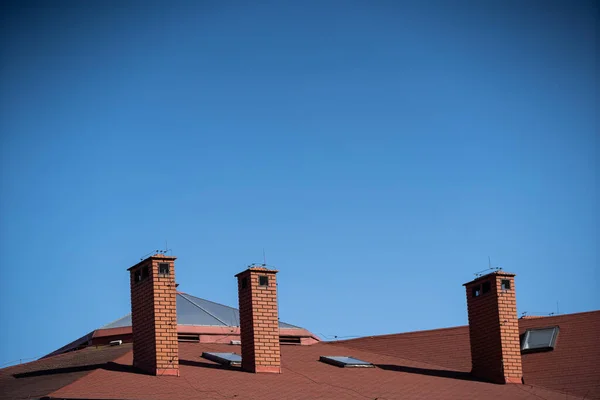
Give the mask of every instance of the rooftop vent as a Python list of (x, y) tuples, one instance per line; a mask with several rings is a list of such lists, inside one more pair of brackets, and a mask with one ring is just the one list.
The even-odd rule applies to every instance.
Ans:
[(241, 356), (235, 353), (221, 353), (203, 352), (202, 357), (218, 363), (223, 365), (236, 366), (240, 366), (242, 360)]
[(189, 342), (198, 343), (200, 340), (200, 335), (198, 334), (185, 334), (179, 333), (177, 337), (179, 343), (180, 342)]
[(559, 330), (559, 326), (536, 329), (528, 329), (521, 337), (521, 353), (527, 353), (545, 351), (550, 351), (554, 349)]
[(347, 356), (320, 356), (320, 361), (329, 364), (334, 365), (340, 367), (354, 367), (352, 368), (359, 367), (375, 367), (371, 363)]
[(279, 343), (282, 344), (301, 344), (301, 339), (300, 337), (290, 336), (280, 336), (279, 339)]
[(111, 346), (120, 346), (122, 344), (122, 340), (112, 340), (114, 341), (110, 341), (109, 344)]

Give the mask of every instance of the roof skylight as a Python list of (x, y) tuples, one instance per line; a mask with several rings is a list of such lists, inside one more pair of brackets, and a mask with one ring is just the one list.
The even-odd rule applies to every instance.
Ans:
[(203, 352), (202, 357), (210, 360), (224, 365), (237, 366), (241, 365), (242, 360), (241, 356), (235, 353), (223, 353)]
[(529, 329), (521, 336), (521, 352), (525, 353), (537, 351), (548, 351), (554, 349), (557, 336), (559, 331), (559, 326), (539, 329)]
[(375, 367), (370, 363), (362, 360), (347, 356), (320, 356), (320, 361), (326, 363), (340, 367)]

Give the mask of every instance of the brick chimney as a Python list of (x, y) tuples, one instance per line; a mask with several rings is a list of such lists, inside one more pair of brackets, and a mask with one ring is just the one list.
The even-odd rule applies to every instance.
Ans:
[(465, 284), (467, 299), (472, 365), (472, 374), (476, 377), (496, 383), (522, 383), (522, 369), (515, 289), (514, 274), (498, 271), (478, 278)]
[(163, 376), (179, 376), (177, 329), (176, 296), (174, 262), (176, 258), (160, 254), (155, 254), (128, 269), (130, 276), (133, 342), (133, 365), (149, 374)]
[(251, 267), (236, 275), (238, 282), (240, 325), (242, 360), (242, 368), (247, 371), (255, 373), (281, 373), (277, 297), (276, 270), (272, 270), (262, 267)]

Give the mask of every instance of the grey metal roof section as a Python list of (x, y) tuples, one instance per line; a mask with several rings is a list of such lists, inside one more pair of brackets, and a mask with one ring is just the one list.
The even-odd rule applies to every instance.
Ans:
[(373, 367), (373, 365), (369, 362), (347, 356), (320, 356), (320, 361), (333, 365), (341, 367)]
[(99, 328), (100, 329), (107, 329), (112, 328), (127, 327), (132, 325), (131, 318), (131, 314), (128, 314), (123, 317), (118, 319), (119, 320), (114, 321)]
[(223, 353), (203, 352), (201, 357), (226, 365), (238, 366), (242, 364), (241, 363), (242, 359), (240, 355), (235, 353)]
[(521, 338), (521, 352), (523, 353), (546, 350), (553, 350), (555, 346), (557, 336), (559, 332), (559, 327), (557, 326), (545, 328), (527, 329)]
[[(176, 299), (177, 315), (177, 319), (178, 325), (207, 326), (239, 326), (239, 313), (238, 309), (219, 304), (184, 293), (177, 293)], [(131, 326), (131, 314), (127, 315), (100, 328), (101, 329), (106, 329)], [(279, 328), (296, 329), (301, 329), (303, 328), (279, 321)]]

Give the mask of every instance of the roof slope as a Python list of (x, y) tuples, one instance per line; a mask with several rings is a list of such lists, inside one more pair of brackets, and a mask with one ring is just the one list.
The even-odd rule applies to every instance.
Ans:
[[(521, 335), (526, 329), (559, 326), (560, 330), (554, 351), (526, 354), (522, 355), (524, 379), (526, 383), (589, 398), (600, 399), (600, 311), (581, 313), (531, 319), (519, 319), (519, 325)], [(332, 344), (358, 350), (362, 350), (397, 357), (404, 357), (441, 366), (460, 372), (469, 372), (471, 367), (469, 333), (467, 325), (453, 328), (369, 337), (333, 342)]]
[(33, 399), (45, 396), (83, 377), (93, 370), (99, 368), (111, 368), (116, 366), (110, 362), (131, 350), (131, 345), (98, 348), (90, 347), (85, 349), (60, 355), (6, 368), (0, 370), (0, 399)]
[(159, 377), (128, 372), (126, 368), (132, 363), (132, 352), (128, 353), (115, 361), (124, 370), (110, 369), (98, 369), (69, 385), (50, 394), (50, 398), (143, 399), (221, 399), (225, 398), (246, 399), (403, 399), (421, 398), (426, 399), (454, 399), (473, 398), (525, 400), (543, 398), (549, 400), (575, 399), (576, 397), (527, 385), (498, 385), (471, 380), (467, 374), (458, 374), (424, 363), (352, 349), (352, 356), (375, 363), (380, 368), (361, 368), (355, 369), (341, 368), (319, 362), (319, 355), (346, 355), (341, 346), (325, 343), (321, 343), (311, 346), (282, 346), (283, 374), (252, 374), (243, 372), (235, 367), (225, 367), (200, 357), (203, 351), (224, 352), (241, 352), (239, 346), (203, 343), (180, 343), (180, 377)]
[[(451, 399), (474, 398), (499, 399), (600, 399), (600, 358), (597, 334), (600, 324), (600, 311), (534, 319), (519, 320), (521, 330), (559, 325), (560, 329), (555, 351), (522, 355), (526, 385), (498, 385), (475, 380), (469, 375), (470, 363), (468, 327), (463, 327), (372, 337), (336, 342), (320, 343), (310, 346), (281, 346), (283, 374), (250, 374), (233, 367), (225, 367), (200, 357), (204, 351), (241, 353), (239, 346), (214, 343), (179, 343), (181, 377), (158, 377), (137, 373), (132, 367), (131, 345), (85, 349), (0, 370), (0, 399), (37, 397), (81, 399), (221, 399), (225, 398), (248, 399), (403, 399)], [(378, 368), (340, 368), (317, 361), (322, 355), (355, 357), (372, 363)]]

